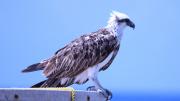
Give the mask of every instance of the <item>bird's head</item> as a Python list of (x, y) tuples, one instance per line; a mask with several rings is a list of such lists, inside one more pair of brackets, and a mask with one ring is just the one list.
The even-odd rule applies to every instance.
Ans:
[(123, 30), (126, 26), (128, 26), (134, 29), (135, 28), (135, 24), (132, 22), (128, 16), (127, 14), (126, 16), (126, 14), (115, 11), (114, 10), (111, 14), (111, 16), (108, 22), (108, 26), (119, 26), (117, 27)]

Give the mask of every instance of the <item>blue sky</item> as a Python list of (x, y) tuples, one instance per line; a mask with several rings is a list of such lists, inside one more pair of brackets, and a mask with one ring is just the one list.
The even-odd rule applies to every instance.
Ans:
[[(0, 0), (0, 33), (1, 37), (0, 44), (0, 60), (1, 67), (0, 76), (1, 78), (0, 87), (28, 87), (33, 84), (45, 79), (42, 74), (38, 72), (23, 74), (20, 71), (29, 65), (35, 63), (52, 56), (54, 52), (72, 40), (85, 33), (95, 31), (105, 26), (112, 10), (115, 10), (126, 13), (129, 15), (136, 25), (136, 29), (134, 30), (127, 28), (122, 41), (120, 51), (115, 60), (108, 70), (99, 74), (99, 78), (103, 86), (114, 91), (157, 91), (164, 92), (175, 91), (180, 92), (180, 26), (180, 15), (179, 8), (180, 1), (176, 0), (111, 0), (107, 1), (101, 0), (93, 0), (89, 1), (81, 0), (72, 1), (68, 0), (63, 1), (57, 0)], [(77, 89), (85, 89), (90, 83), (83, 86), (73, 86)]]

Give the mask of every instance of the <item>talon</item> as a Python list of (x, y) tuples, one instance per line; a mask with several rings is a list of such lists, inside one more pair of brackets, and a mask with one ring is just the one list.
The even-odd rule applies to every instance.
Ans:
[(106, 89), (105, 90), (108, 95), (108, 100), (112, 99), (112, 92)]
[(96, 91), (98, 90), (94, 87), (96, 86), (91, 86), (86, 89), (88, 91)]
[(107, 98), (107, 100), (111, 100), (112, 98), (112, 94), (109, 90), (105, 89), (98, 89), (98, 92), (102, 94), (103, 96)]

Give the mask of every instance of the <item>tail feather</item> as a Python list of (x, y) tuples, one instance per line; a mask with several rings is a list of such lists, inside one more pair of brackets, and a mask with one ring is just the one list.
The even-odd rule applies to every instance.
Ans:
[(25, 69), (21, 71), (24, 72), (30, 72), (40, 70), (42, 70), (44, 67), (42, 63), (38, 63), (31, 65)]
[(64, 87), (64, 86), (59, 84), (61, 83), (57, 80), (59, 79), (49, 79), (42, 81), (30, 87), (33, 88), (40, 88), (53, 87)]
[(49, 87), (65, 87), (69, 86), (73, 84), (74, 79), (69, 79), (65, 82), (62, 82), (61, 79), (55, 78), (49, 78), (49, 79), (42, 81), (30, 87), (33, 88), (42, 88), (46, 87), (44, 88)]
[(38, 88), (42, 86), (47, 80), (43, 80), (45, 81), (42, 81), (30, 87), (33, 88)]

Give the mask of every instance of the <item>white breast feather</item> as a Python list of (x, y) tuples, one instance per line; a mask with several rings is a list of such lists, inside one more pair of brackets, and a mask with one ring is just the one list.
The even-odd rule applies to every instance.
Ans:
[(78, 75), (76, 77), (74, 81), (74, 83), (79, 82), (79, 83), (83, 83), (85, 81), (89, 78), (91, 78), (95, 76), (97, 76), (97, 74), (102, 67), (109, 62), (113, 55), (113, 52), (111, 52), (107, 58), (102, 62), (94, 66), (90, 67), (89, 68)]
[(103, 62), (99, 63), (97, 67), (98, 67), (98, 72), (99, 70), (99, 69), (103, 67), (103, 66), (109, 62), (112, 57), (114, 52), (111, 52), (108, 56)]
[(88, 78), (90, 78), (94, 76), (97, 76), (97, 74), (101, 68), (109, 62), (112, 57), (114, 52), (111, 52), (107, 58), (102, 62), (94, 66), (87, 69), (88, 73)]

